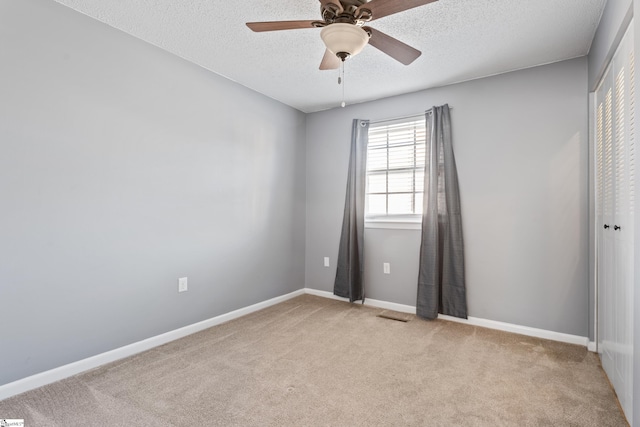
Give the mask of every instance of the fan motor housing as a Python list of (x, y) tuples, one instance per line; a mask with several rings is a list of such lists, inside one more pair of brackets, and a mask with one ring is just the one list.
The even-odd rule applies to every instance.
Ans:
[(323, 21), (321, 22), (314, 23), (314, 26), (321, 27), (335, 23), (348, 23), (356, 25), (362, 25), (372, 19), (371, 11), (366, 8), (360, 8), (370, 0), (321, 0), (321, 14)]

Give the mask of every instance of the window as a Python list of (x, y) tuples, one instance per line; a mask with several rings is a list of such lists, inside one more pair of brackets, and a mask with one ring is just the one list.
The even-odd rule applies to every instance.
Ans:
[(398, 221), (419, 222), (422, 214), (425, 159), (425, 119), (424, 115), (401, 119), (371, 123), (368, 134), (367, 157), (365, 212), (366, 220), (370, 222), (377, 221)]

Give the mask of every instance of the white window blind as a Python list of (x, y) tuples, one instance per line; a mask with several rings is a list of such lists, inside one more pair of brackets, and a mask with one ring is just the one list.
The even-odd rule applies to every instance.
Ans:
[(369, 127), (367, 151), (366, 193), (365, 204), (366, 220), (419, 220), (422, 214), (425, 158), (425, 119), (423, 115), (403, 119), (373, 123)]

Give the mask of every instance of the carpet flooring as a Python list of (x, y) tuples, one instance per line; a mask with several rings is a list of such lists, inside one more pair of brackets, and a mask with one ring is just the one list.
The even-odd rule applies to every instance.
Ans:
[(445, 321), (425, 321), (410, 315), (405, 322), (377, 316), (385, 310), (312, 296), (303, 295), (266, 309), (50, 385), (0, 401), (0, 418), (23, 418), (28, 426), (326, 426), (627, 426), (625, 419), (596, 355), (581, 347)]

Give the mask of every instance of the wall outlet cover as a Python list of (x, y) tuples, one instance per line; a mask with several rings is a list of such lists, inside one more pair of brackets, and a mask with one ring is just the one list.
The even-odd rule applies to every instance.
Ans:
[(184, 292), (188, 290), (188, 277), (178, 278), (178, 292)]

